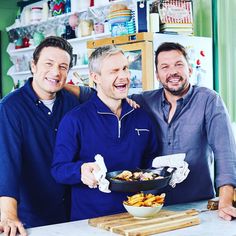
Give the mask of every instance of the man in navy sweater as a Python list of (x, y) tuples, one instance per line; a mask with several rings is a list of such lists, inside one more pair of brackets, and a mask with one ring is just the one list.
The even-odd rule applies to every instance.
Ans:
[(3, 230), (5, 235), (14, 235), (18, 232), (22, 235), (26, 235), (25, 227), (32, 227), (63, 222), (67, 220), (66, 213), (65, 188), (61, 185), (56, 183), (50, 174), (51, 162), (53, 155), (53, 149), (58, 126), (63, 115), (81, 102), (74, 96), (62, 89), (66, 81), (68, 72), (72, 65), (72, 46), (65, 40), (58, 37), (48, 37), (34, 50), (32, 65), (31, 67), (33, 75), (23, 87), (11, 93), (0, 101), (0, 107), (0, 205), (1, 220), (0, 225), (0, 232)]
[(152, 161), (156, 154), (158, 148), (156, 140), (155, 129), (152, 122), (146, 113), (141, 109), (134, 109), (127, 103), (126, 99), (130, 83), (130, 73), (128, 67), (128, 61), (121, 49), (111, 46), (104, 46), (97, 49), (90, 55), (89, 65), (90, 75), (96, 85), (97, 91), (91, 99), (86, 103), (74, 109), (63, 118), (58, 130), (57, 138), (55, 148), (54, 160), (52, 166), (52, 174), (56, 181), (63, 184), (67, 184), (72, 186), (72, 197), (71, 220), (77, 220), (118, 213), (124, 211), (122, 203), (127, 197), (127, 193), (120, 193), (116, 192), (106, 193), (100, 191), (96, 188), (98, 184), (93, 172), (100, 170), (97, 164), (94, 160), (95, 155), (99, 154), (103, 156), (106, 167), (110, 171), (150, 167)]

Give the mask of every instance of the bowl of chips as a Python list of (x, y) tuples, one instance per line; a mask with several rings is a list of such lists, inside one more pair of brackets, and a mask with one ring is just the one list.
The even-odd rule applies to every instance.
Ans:
[(125, 201), (123, 203), (124, 208), (128, 211), (127, 212), (136, 218), (147, 218), (154, 217), (162, 208), (164, 204), (165, 195), (164, 193), (160, 195), (154, 195), (150, 193), (149, 194), (139, 193), (130, 197)]

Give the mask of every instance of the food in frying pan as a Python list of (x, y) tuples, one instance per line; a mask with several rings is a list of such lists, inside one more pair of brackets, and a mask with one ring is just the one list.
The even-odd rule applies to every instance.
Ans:
[(125, 205), (141, 207), (145, 206), (148, 207), (154, 207), (160, 205), (164, 205), (165, 193), (160, 194), (162, 195), (156, 195), (156, 196), (150, 193), (146, 194), (145, 195), (142, 191), (141, 193), (136, 194), (130, 197), (128, 197), (128, 200), (123, 202)]
[(117, 175), (118, 176), (113, 177), (113, 179), (129, 181), (144, 181), (149, 180), (160, 179), (164, 177), (152, 172), (148, 172), (138, 171), (132, 173), (131, 171), (125, 170), (124, 171)]

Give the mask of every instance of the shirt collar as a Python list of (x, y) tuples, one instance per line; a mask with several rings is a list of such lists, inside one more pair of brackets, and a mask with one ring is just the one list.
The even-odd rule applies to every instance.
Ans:
[[(33, 79), (31, 76), (27, 81), (23, 88), (24, 92), (24, 94), (30, 97), (34, 102), (34, 103), (38, 103), (40, 100), (37, 95), (33, 89), (32, 84)], [(60, 97), (61, 97), (61, 91), (58, 91), (57, 93), (56, 100)]]
[[(97, 93), (95, 93), (92, 98), (93, 103), (94, 102), (98, 112), (105, 113), (113, 113), (108, 106), (104, 104), (102, 100), (97, 96)], [(123, 99), (122, 102), (122, 108), (121, 117), (125, 114), (132, 111), (133, 110), (135, 109), (131, 107), (126, 100), (127, 99)]]
[[(182, 101), (184, 105), (189, 101), (193, 92), (193, 87), (190, 83), (189, 88), (188, 92), (181, 98), (177, 100), (179, 101)], [(161, 96), (162, 106), (166, 105), (164, 104), (169, 104), (169, 103), (166, 99), (164, 94), (164, 90), (162, 87), (162, 92)]]

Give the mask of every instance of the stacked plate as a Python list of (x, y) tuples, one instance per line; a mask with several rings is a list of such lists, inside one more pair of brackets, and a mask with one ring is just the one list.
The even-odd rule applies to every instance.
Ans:
[(121, 10), (111, 11), (109, 15), (108, 14), (108, 19), (110, 24), (117, 23), (121, 23), (126, 22), (131, 20), (132, 16), (132, 11), (129, 9), (123, 9)]

